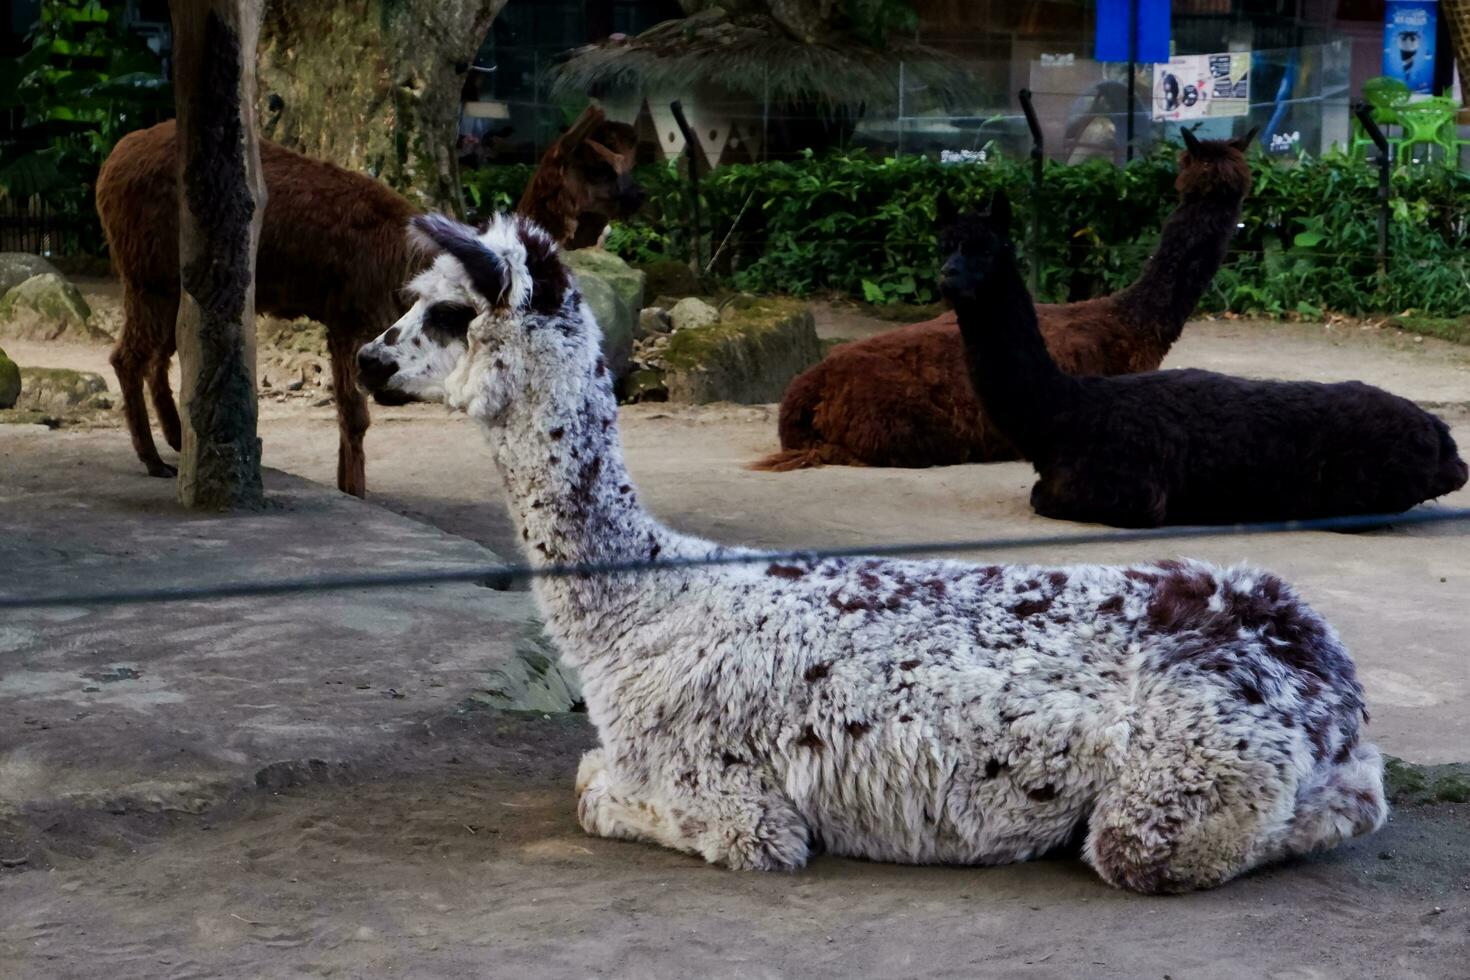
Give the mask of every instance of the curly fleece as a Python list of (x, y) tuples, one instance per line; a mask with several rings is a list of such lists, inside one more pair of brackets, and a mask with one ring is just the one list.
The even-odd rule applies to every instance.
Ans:
[[(855, 558), (808, 564), (782, 562), (537, 581), (534, 593), (564, 659), (578, 669), (601, 746), (583, 758), (576, 782), (579, 821), (593, 835), (654, 842), (738, 869), (795, 870), (817, 851), (911, 863), (993, 864), (1027, 859), (1066, 843), (1085, 827), (1084, 857), (1109, 883), (1143, 892), (1179, 891), (1218, 884), (1266, 861), (1327, 847), (1380, 826), (1386, 815), (1379, 753), (1359, 737), (1366, 712), (1353, 665), (1333, 631), (1281, 580), (1261, 571), (1174, 560), (1130, 568), (1091, 566), (1054, 568)], [(540, 564), (723, 555), (732, 549), (674, 532), (646, 513), (623, 463), (611, 379), (600, 356), (600, 332), (574, 286), (538, 261), (555, 247), (532, 224), (503, 217), (481, 233), (439, 219), (419, 229), (448, 252), (464, 255), (467, 241), (498, 255), (509, 283), (488, 294), (522, 297), (515, 305), (475, 292), (456, 257), (438, 258), (435, 278), (453, 301), (475, 293), (478, 314), (443, 389), (448, 403), (483, 422), (527, 556)], [(408, 371), (427, 345), (412, 342), (412, 312), (388, 347)]]

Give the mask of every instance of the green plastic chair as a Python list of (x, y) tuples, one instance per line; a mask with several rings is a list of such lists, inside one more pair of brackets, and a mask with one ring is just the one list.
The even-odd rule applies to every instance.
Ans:
[[(1391, 156), (1398, 156), (1401, 140), (1388, 132), (1389, 127), (1402, 126), (1397, 112), (1401, 106), (1409, 104), (1411, 93), (1408, 87), (1402, 80), (1390, 77), (1380, 76), (1368, 80), (1363, 87), (1363, 97), (1372, 109), (1371, 116), (1383, 131), (1389, 144)], [(1367, 149), (1375, 145), (1355, 116), (1352, 119), (1352, 132), (1348, 154), (1355, 159), (1364, 156)]]
[(1431, 97), (1415, 102), (1407, 103), (1398, 107), (1396, 113), (1404, 129), (1404, 134), (1397, 151), (1400, 166), (1412, 163), (1414, 148), (1423, 145), (1441, 148), (1443, 161), (1452, 167), (1457, 165), (1458, 148), (1455, 131), (1455, 123), (1459, 106), (1451, 99), (1440, 97)]

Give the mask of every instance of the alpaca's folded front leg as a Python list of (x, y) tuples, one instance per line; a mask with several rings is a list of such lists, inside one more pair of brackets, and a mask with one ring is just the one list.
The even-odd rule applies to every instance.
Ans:
[(657, 796), (618, 782), (606, 766), (602, 749), (587, 752), (580, 763), (576, 786), (579, 822), (586, 832), (595, 836), (651, 842), (742, 870), (795, 870), (805, 865), (810, 850), (807, 826), (788, 801), (774, 794), (751, 794), (736, 779), (721, 787), (707, 784), (698, 796)]

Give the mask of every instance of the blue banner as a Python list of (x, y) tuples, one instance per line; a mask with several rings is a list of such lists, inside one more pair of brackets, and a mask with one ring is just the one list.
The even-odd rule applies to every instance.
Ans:
[(1397, 78), (1405, 82), (1411, 92), (1432, 94), (1436, 48), (1437, 0), (1387, 0), (1385, 14), (1385, 36), (1382, 71), (1384, 76)]
[[(1094, 60), (1101, 62), (1125, 62), (1132, 60), (1145, 64), (1167, 62), (1171, 55), (1170, 0), (1097, 0)], [(1135, 8), (1137, 12), (1137, 48), (1130, 58), (1130, 21)]]

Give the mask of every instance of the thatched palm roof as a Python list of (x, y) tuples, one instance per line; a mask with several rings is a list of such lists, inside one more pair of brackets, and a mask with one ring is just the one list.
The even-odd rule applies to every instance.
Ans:
[(633, 38), (612, 38), (575, 49), (553, 71), (553, 91), (562, 95), (668, 91), (707, 82), (753, 97), (780, 101), (817, 102), (833, 107), (881, 106), (897, 103), (901, 62), (908, 87), (923, 86), (930, 96), (946, 101), (964, 98), (969, 90), (969, 78), (962, 64), (952, 56), (910, 41), (895, 41), (881, 50), (845, 33), (836, 32), (809, 41), (794, 37), (767, 14), (731, 15), (716, 7), (682, 19), (666, 21)]

